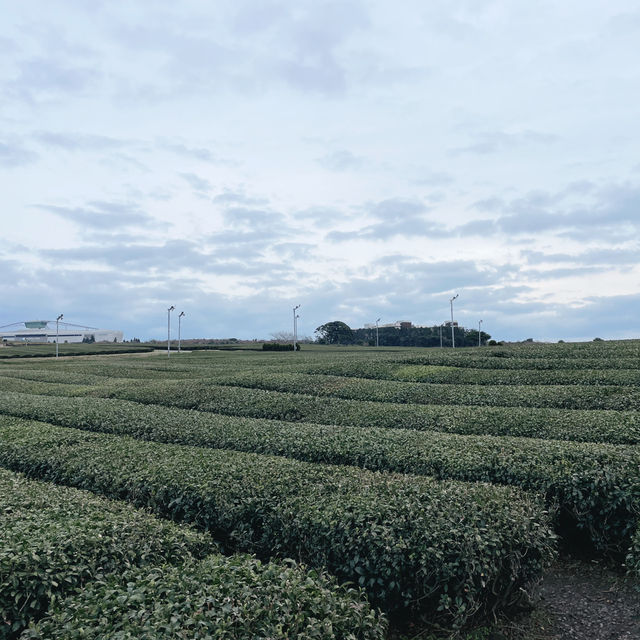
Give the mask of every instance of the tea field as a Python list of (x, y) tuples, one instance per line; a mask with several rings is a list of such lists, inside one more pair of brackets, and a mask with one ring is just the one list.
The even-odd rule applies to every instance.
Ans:
[(640, 341), (545, 345), (520, 345), (451, 350), (310, 347), (300, 352), (215, 351), (117, 355), (62, 359), (0, 358), (0, 638), (361, 638), (410, 637), (413, 629), (468, 629), (524, 603), (558, 554), (584, 554), (609, 560), (640, 577)]

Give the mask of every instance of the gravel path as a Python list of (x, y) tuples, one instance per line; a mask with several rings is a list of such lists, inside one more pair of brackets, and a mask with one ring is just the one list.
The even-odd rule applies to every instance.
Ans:
[(541, 588), (541, 607), (548, 612), (552, 625), (548, 639), (595, 640), (640, 640), (640, 593), (637, 582), (620, 576), (600, 562), (571, 562), (565, 561), (558, 563), (546, 577)]
[(488, 635), (488, 640), (640, 640), (640, 582), (624, 576), (603, 561), (578, 561), (564, 558), (554, 565), (546, 575), (534, 600), (534, 610), (516, 620), (504, 621)]

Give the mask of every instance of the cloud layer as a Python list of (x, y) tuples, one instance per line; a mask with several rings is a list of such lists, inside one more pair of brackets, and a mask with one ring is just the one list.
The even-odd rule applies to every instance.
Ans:
[(162, 337), (167, 306), (185, 309), (185, 336), (259, 338), (290, 328), (291, 308), (300, 302), (300, 331), (308, 336), (321, 323), (338, 318), (359, 327), (378, 318), (434, 325), (449, 317), (449, 298), (457, 292), (456, 318), (471, 328), (481, 319), (488, 332), (502, 339), (577, 339), (638, 337), (640, 326), (640, 184), (637, 106), (640, 95), (640, 12), (631, 0), (607, 6), (595, 1), (526, 5), (497, 1), (411, 2), (399, 8), (377, 0), (365, 2), (246, 0), (214, 8), (202, 1), (157, 2), (151, 15), (147, 3), (70, 2), (64, 9), (39, 0), (6, 6), (0, 34), (0, 183), (3, 195), (0, 271), (4, 287), (0, 324), (64, 314), (73, 321), (125, 330), (127, 337)]

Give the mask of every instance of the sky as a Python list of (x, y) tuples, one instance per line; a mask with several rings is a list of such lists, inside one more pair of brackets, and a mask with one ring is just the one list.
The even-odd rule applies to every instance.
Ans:
[(166, 1), (0, 0), (0, 325), (63, 315), (69, 322), (124, 331), (126, 339), (166, 339), (168, 306), (184, 312), (182, 338), (263, 338), (292, 329), (294, 306), (299, 305), (298, 336), (311, 336), (322, 323), (339, 319), (353, 327), (404, 320), (431, 326), (449, 320), (453, 295), (455, 320), (470, 329), (479, 325), (496, 339), (576, 340), (640, 338), (640, 4), (635, 0), (527, 1), (453, 0), (347, 1), (303, 0)]

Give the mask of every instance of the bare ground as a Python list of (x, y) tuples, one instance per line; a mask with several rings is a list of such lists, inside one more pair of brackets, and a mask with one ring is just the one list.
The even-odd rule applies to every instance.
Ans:
[(637, 580), (624, 576), (615, 568), (602, 561), (573, 560), (564, 558), (557, 563), (548, 572), (534, 600), (534, 611), (518, 620), (502, 623), (487, 636), (490, 640), (640, 640), (640, 585)]

